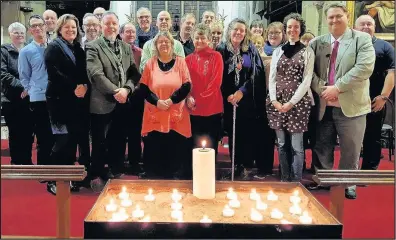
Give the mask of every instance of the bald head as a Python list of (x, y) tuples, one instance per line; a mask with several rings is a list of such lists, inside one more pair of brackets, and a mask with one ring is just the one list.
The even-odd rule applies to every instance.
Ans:
[(100, 21), (101, 21), (103, 13), (106, 11), (105, 9), (101, 7), (97, 7), (93, 12), (93, 13), (99, 20)]
[(171, 17), (169, 12), (165, 11), (162, 11), (158, 14), (157, 19), (157, 27), (162, 31), (169, 31), (172, 25), (172, 22)]
[(359, 31), (365, 32), (369, 34), (373, 37), (375, 32), (375, 20), (369, 15), (362, 15), (358, 17), (355, 22), (355, 29)]
[(53, 32), (55, 30), (56, 24), (58, 18), (56, 13), (52, 10), (47, 10), (43, 13), (43, 17), (45, 21), (45, 23), (47, 27), (47, 31), (49, 32)]

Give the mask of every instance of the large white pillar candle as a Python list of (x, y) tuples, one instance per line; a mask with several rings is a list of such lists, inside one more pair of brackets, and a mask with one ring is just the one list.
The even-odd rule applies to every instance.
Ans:
[(215, 150), (211, 148), (205, 148), (206, 143), (204, 140), (202, 143), (202, 148), (197, 148), (193, 149), (193, 195), (200, 199), (215, 199)]

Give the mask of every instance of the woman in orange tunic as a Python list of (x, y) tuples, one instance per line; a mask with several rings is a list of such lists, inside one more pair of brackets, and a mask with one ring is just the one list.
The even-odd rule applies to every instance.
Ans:
[(142, 129), (142, 135), (144, 138), (144, 144), (143, 157), (147, 172), (149, 178), (176, 179), (181, 177), (181, 166), (191, 165), (190, 163), (192, 154), (190, 145), (188, 140), (191, 136), (190, 116), (184, 101), (191, 89), (191, 84), (189, 72), (186, 63), (184, 59), (175, 55), (173, 51), (174, 40), (170, 33), (166, 31), (160, 31), (154, 39), (153, 47), (156, 54), (146, 63), (140, 83), (140, 88), (145, 101)]

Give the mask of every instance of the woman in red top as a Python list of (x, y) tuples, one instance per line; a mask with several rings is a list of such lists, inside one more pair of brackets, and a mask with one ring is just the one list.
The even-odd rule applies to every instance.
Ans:
[(212, 40), (211, 32), (209, 27), (202, 23), (196, 26), (192, 36), (195, 48), (195, 52), (186, 57), (186, 62), (190, 73), (192, 85), (193, 85), (190, 95), (187, 99), (187, 104), (190, 110), (191, 118), (191, 123), (194, 147), (201, 147), (202, 140), (206, 140), (207, 147), (214, 148), (217, 154), (218, 144), (221, 126), (221, 121), (223, 110), (223, 100), (220, 87), (222, 83), (223, 67), (222, 57), (220, 53), (212, 49), (209, 45)]
[(173, 54), (174, 42), (172, 35), (167, 31), (160, 31), (153, 40), (153, 45), (156, 54), (146, 63), (140, 82), (140, 89), (145, 102), (142, 129), (142, 135), (144, 138), (144, 144), (143, 157), (148, 177), (152, 178), (171, 179), (179, 179), (183, 167), (190, 163), (192, 155), (191, 148), (188, 140), (191, 136), (190, 114), (184, 101), (191, 89), (191, 84), (189, 72), (184, 59)]

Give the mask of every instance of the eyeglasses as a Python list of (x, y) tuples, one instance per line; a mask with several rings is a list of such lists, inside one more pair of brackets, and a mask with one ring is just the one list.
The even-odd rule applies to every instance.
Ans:
[(268, 36), (278, 36), (283, 32), (270, 32), (269, 31)]
[(84, 24), (85, 27), (89, 28), (93, 27), (91, 28), (95, 28), (99, 26), (99, 24)]
[(151, 17), (147, 15), (144, 16), (139, 16), (138, 18), (141, 20), (145, 19), (149, 19)]
[(32, 24), (30, 27), (33, 29), (38, 28), (36, 27), (43, 28), (45, 24), (41, 23), (39, 24)]
[(12, 32), (12, 34), (16, 35), (20, 35), (24, 36), (25, 34), (25, 32)]

